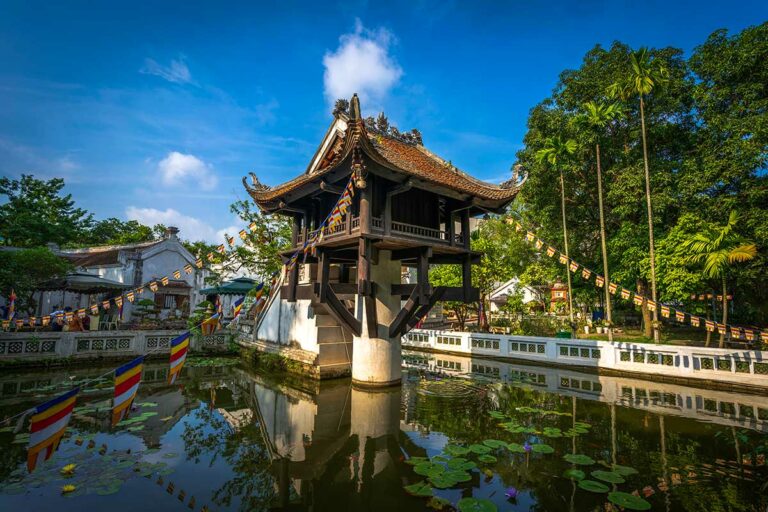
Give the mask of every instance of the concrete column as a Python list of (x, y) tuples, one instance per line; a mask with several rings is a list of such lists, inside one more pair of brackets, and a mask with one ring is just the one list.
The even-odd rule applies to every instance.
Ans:
[(378, 263), (370, 266), (370, 280), (377, 285), (375, 301), (377, 324), (377, 337), (373, 338), (368, 336), (367, 320), (364, 309), (363, 298), (358, 295), (356, 299), (357, 318), (362, 318), (362, 335), (353, 337), (352, 379), (354, 384), (365, 386), (383, 386), (400, 384), (402, 359), (400, 337), (390, 338), (388, 334), (389, 325), (401, 309), (401, 297), (391, 295), (391, 284), (400, 284), (400, 260), (391, 260), (391, 251), (381, 250), (378, 254)]

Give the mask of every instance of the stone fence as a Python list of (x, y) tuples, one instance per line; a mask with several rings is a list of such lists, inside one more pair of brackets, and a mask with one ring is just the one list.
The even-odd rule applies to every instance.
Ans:
[(425, 349), (440, 352), (463, 354), (505, 359), (529, 361), (540, 364), (588, 368), (632, 374), (704, 381), (711, 381), (763, 387), (768, 388), (768, 352), (757, 350), (739, 350), (644, 343), (614, 342), (580, 339), (570, 339), (427, 330), (413, 330), (403, 337), (403, 348)]
[[(170, 341), (184, 331), (166, 330), (115, 330), (113, 331), (53, 332), (42, 332), (0, 333), (0, 361), (22, 361), (34, 362), (40, 360), (65, 358), (84, 359), (102, 357), (117, 357), (166, 352), (170, 349)], [(220, 332), (210, 335), (193, 337), (190, 343), (190, 350), (194, 352), (223, 351), (228, 349), (231, 336), (229, 332)]]

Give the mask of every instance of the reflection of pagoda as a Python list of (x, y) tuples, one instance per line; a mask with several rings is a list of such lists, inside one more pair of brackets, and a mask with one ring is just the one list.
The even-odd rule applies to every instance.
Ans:
[[(352, 373), (354, 382), (367, 385), (387, 385), (401, 382), (400, 337), (421, 321), (438, 301), (476, 302), (479, 293), (471, 284), (471, 266), (481, 255), (470, 250), (470, 219), (491, 212), (501, 212), (516, 196), (519, 184), (517, 177), (499, 186), (477, 180), (423, 147), (420, 132), (401, 133), (389, 125), (383, 114), (376, 120), (363, 118), (356, 94), (350, 102), (338, 101), (333, 122), (304, 174), (275, 187), (263, 186), (253, 174), (253, 184), (243, 183), (262, 212), (286, 215), (293, 219), (292, 247), (282, 254), (285, 260), (322, 234), (315, 246), (316, 254), (303, 253), (298, 265), (288, 266), (287, 283), (281, 289), (279, 299), (268, 304), (263, 318), (246, 340), (272, 352), (293, 344), (292, 350), (283, 350), (284, 356), (310, 363), (321, 378)], [(431, 265), (456, 264), (463, 268), (460, 287), (432, 287), (427, 275)], [(319, 231), (351, 177), (356, 191), (351, 205), (338, 224)], [(414, 269), (412, 283), (402, 283), (402, 266)]]

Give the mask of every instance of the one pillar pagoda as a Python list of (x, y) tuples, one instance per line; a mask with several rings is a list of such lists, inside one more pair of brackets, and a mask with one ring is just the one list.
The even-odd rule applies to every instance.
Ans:
[[(401, 337), (416, 325), (438, 301), (478, 301), (478, 290), (471, 285), (472, 265), (482, 256), (470, 249), (470, 218), (503, 211), (519, 191), (515, 179), (501, 185), (487, 184), (468, 175), (424, 148), (419, 131), (400, 132), (383, 117), (363, 119), (357, 94), (349, 101), (337, 101), (333, 121), (305, 172), (288, 182), (272, 187), (264, 186), (253, 173), (251, 183), (242, 182), (262, 212), (286, 215), (293, 219), (292, 247), (283, 253), (285, 262), (322, 225), (351, 177), (355, 188), (354, 201), (341, 222), (325, 230), (313, 254), (301, 257), (298, 265), (286, 265), (279, 294), (274, 296), (249, 334), (240, 340), (304, 363), (319, 378), (351, 374), (355, 384), (378, 386), (397, 384), (401, 378)], [(461, 287), (430, 286), (429, 267), (442, 264), (461, 265)], [(416, 282), (404, 283), (402, 268), (408, 267)]]

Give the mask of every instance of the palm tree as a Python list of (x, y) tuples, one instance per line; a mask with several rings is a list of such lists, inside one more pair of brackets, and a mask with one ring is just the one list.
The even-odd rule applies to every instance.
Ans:
[(562, 165), (576, 150), (576, 142), (572, 139), (564, 140), (559, 136), (546, 138), (544, 148), (536, 152), (536, 158), (539, 163), (547, 163), (553, 168), (557, 169), (560, 175), (561, 203), (565, 254), (567, 259), (566, 268), (568, 290), (569, 308), (569, 318), (572, 330), (574, 321), (573, 314), (573, 305), (571, 275), (569, 268), (570, 262), (565, 209), (564, 176)]
[[(592, 135), (595, 144), (599, 210), (603, 271), (606, 283), (610, 283), (607, 252), (602, 183), (600, 144), (600, 137), (610, 122), (623, 114), (621, 106), (615, 102), (610, 104), (589, 102), (583, 105), (585, 111), (576, 118), (577, 125), (586, 128)], [(609, 341), (613, 341), (612, 330), (612, 309), (610, 293), (606, 284), (604, 287), (606, 306), (606, 316), (608, 327), (608, 335)]]
[[(649, 166), (648, 159), (644, 111), (644, 97), (650, 94), (656, 86), (665, 82), (668, 76), (668, 71), (662, 63), (652, 58), (646, 48), (642, 48), (630, 54), (631, 65), (630, 70), (623, 83), (615, 83), (608, 88), (609, 96), (626, 99), (636, 94), (639, 98), (644, 168), (647, 209), (649, 232), (649, 244), (652, 298), (657, 303), (657, 295), (655, 261), (655, 254)], [(658, 318), (658, 308), (654, 308), (653, 315), (653, 325), (654, 340), (659, 343)]]
[[(728, 320), (727, 293), (727, 283), (726, 276), (728, 268), (735, 263), (745, 262), (754, 258), (757, 252), (756, 246), (753, 242), (742, 237), (735, 232), (739, 219), (737, 211), (731, 211), (726, 226), (715, 226), (702, 232), (697, 233), (681, 244), (680, 249), (683, 254), (683, 262), (693, 264), (703, 264), (703, 273), (707, 278), (720, 279), (722, 286), (722, 304), (723, 310), (722, 323), (726, 325)], [(724, 344), (724, 333), (720, 332), (719, 346), (722, 348)]]

